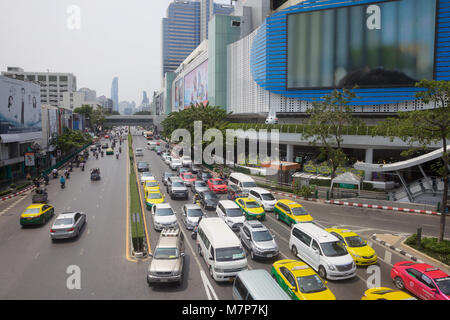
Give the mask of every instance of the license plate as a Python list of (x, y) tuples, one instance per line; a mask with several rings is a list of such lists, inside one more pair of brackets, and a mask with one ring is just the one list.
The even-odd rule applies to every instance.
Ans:
[(227, 280), (230, 282), (233, 282), (235, 278), (236, 277), (231, 277)]
[(268, 254), (267, 257), (270, 258), (274, 256), (272, 254)]
[(167, 282), (169, 280), (165, 279), (161, 279), (160, 281), (163, 282)]

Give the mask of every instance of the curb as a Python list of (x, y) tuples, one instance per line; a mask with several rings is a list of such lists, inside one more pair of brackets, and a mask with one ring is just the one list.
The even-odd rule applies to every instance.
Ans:
[(291, 194), (287, 193), (283, 193), (274, 191), (271, 192), (274, 194), (279, 195), (285, 197), (287, 197), (300, 200), (312, 201), (316, 202), (319, 200), (314, 198), (309, 198), (298, 196)]
[(0, 200), (1, 201), (5, 201), (5, 200), (13, 198), (26, 192), (35, 188), (34, 184), (33, 186), (30, 186), (14, 194), (6, 196), (7, 197), (2, 197)]
[(414, 261), (418, 263), (426, 263), (422, 260), (421, 260), (414, 256), (401, 249), (394, 246), (376, 237), (376, 234), (375, 234), (371, 236), (371, 239), (376, 241), (380, 243), (380, 244), (389, 248)]
[(396, 207), (388, 206), (375, 205), (358, 203), (330, 200), (326, 200), (325, 203), (329, 204), (340, 205), (356, 207), (370, 208), (375, 209), (380, 209), (387, 210), (404, 212), (417, 213), (423, 214), (436, 215), (440, 216), (442, 214), (434, 211), (426, 210), (411, 209), (405, 208), (400, 208)]

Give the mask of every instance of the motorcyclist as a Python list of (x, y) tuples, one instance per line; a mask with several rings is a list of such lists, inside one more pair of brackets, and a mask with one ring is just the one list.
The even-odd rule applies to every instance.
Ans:
[(98, 153), (95, 153), (95, 156), (98, 161)]
[(47, 174), (43, 174), (43, 177), (45, 185), (48, 185), (49, 181), (49, 178)]
[(199, 200), (199, 194), (197, 193), (195, 193), (193, 197), (193, 204), (196, 204)]
[(65, 169), (64, 174), (64, 175), (68, 180), (70, 177), (70, 173), (68, 169)]
[(58, 177), (58, 172), (56, 168), (52, 170), (52, 173), (54, 178)]
[(120, 154), (122, 150), (120, 146), (119, 147), (119, 152)]
[(39, 188), (40, 186), (40, 182), (38, 178), (34, 178), (33, 181), (34, 184), (36, 188)]
[(81, 170), (84, 171), (85, 167), (85, 163), (83, 162), (81, 162)]
[(65, 180), (64, 176), (61, 176), (60, 179), (61, 188), (64, 188), (65, 186)]
[(103, 149), (101, 152), (101, 157), (105, 156), (104, 155)]
[(119, 159), (119, 153), (120, 152), (116, 151), (116, 159)]
[(73, 163), (71, 162), (69, 162), (69, 172), (72, 172), (73, 170)]

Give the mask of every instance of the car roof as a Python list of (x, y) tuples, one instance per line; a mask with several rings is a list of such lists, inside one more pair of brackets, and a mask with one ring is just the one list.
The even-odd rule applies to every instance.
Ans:
[(287, 259), (285, 260), (280, 260), (273, 264), (275, 264), (280, 267), (283, 266), (287, 268), (296, 277), (301, 276), (299, 277), (306, 276), (316, 274), (314, 270), (309, 266), (305, 263), (301, 261), (291, 259)]
[(288, 206), (293, 207), (301, 207), (303, 206), (298, 203), (290, 199), (281, 199), (277, 201)]
[(295, 228), (306, 232), (310, 234), (308, 235), (314, 235), (315, 239), (322, 243), (325, 242), (330, 242), (339, 241), (338, 238), (333, 235), (320, 227), (313, 223), (302, 223), (294, 224), (293, 228)]
[[(433, 279), (439, 278), (448, 277), (449, 275), (440, 269), (429, 264), (425, 263), (415, 263), (411, 261), (406, 261), (398, 264), (405, 266), (411, 267), (421, 272), (426, 274), (428, 276)], [(407, 262), (411, 263), (407, 265)]]
[(189, 203), (184, 205), (186, 209), (202, 209), (196, 204)]
[(28, 206), (27, 209), (30, 208), (41, 208), (46, 204), (32, 204)]
[(66, 212), (59, 214), (56, 219), (63, 218), (72, 218), (79, 212)]
[(268, 190), (263, 188), (257, 187), (253, 187), (255, 188), (251, 188), (250, 191), (254, 191), (260, 194), (267, 193), (272, 193)]
[(240, 197), (242, 198), (237, 198), (234, 200), (239, 200), (241, 199), (246, 202), (256, 202), (254, 199), (246, 197)]
[(326, 231), (331, 232), (335, 232), (344, 237), (351, 236), (358, 236), (358, 234), (348, 229), (342, 228), (327, 228)]
[(255, 300), (290, 300), (289, 296), (285, 293), (277, 283), (266, 270), (262, 269), (254, 269), (252, 270), (247, 270), (239, 272), (237, 275), (243, 283), (245, 287), (249, 289), (250, 293)]
[(156, 209), (168, 208), (172, 208), (170, 204), (168, 203), (162, 203), (161, 204), (157, 204), (153, 205), (157, 208)]
[(254, 231), (265, 231), (269, 229), (260, 222), (261, 221), (255, 220), (248, 220), (244, 222), (244, 224), (251, 228)]
[(158, 247), (177, 247), (177, 242), (179, 238), (179, 236), (165, 236), (161, 235), (160, 238), (159, 242), (157, 246)]
[(239, 208), (239, 207), (234, 201), (230, 200), (220, 200), (219, 203), (220, 204), (225, 208), (227, 209), (230, 208)]

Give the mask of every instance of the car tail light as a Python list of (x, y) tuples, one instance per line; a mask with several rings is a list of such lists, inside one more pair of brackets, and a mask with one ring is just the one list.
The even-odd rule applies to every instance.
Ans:
[(69, 228), (67, 231), (72, 232), (70, 231), (74, 231), (74, 228)]
[(49, 231), (52, 233), (56, 232), (52, 229)]

